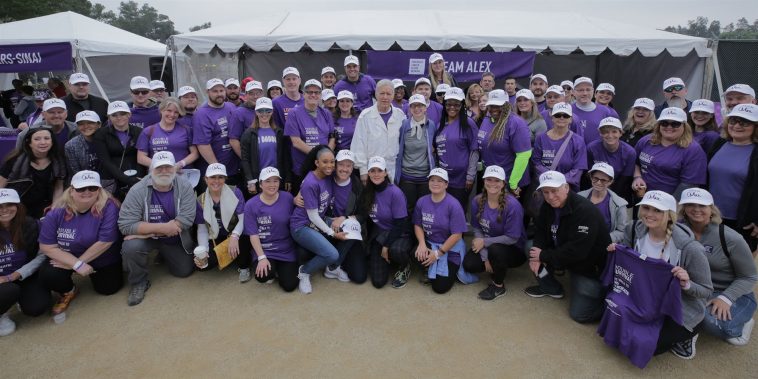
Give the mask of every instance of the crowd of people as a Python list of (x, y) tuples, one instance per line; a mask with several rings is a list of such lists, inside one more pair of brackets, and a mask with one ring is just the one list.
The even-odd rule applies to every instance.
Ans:
[(130, 80), (132, 102), (106, 101), (89, 93), (89, 77), (77, 72), (68, 78), (69, 95), (40, 100), (25, 95), (14, 109), (19, 131), (17, 146), (0, 167), (0, 335), (16, 330), (8, 312), (15, 303), (24, 314), (36, 317), (50, 310), (59, 323), (79, 290), (73, 276), (89, 277), (97, 294), (114, 295), (128, 282), (128, 306), (140, 304), (151, 286), (149, 256), (154, 250), (171, 275), (179, 278), (234, 262), (240, 282), (278, 283), (283, 291), (313, 292), (312, 275), (361, 284), (369, 279), (374, 287), (404, 288), (414, 271), (437, 294), (447, 293), (456, 283), (475, 284), (483, 272), (490, 275), (478, 298), (489, 301), (506, 294), (506, 273), (527, 263), (537, 282), (523, 291), (531, 297), (564, 298), (563, 284), (556, 278), (568, 272), (570, 289), (569, 316), (579, 323), (600, 322), (599, 334), (642, 368), (652, 356), (669, 350), (686, 360), (694, 357), (698, 332), (705, 331), (738, 346), (748, 343), (754, 322), (756, 269), (754, 259), (758, 237), (758, 202), (752, 190), (758, 183), (758, 109), (753, 88), (739, 83), (727, 88), (721, 115), (709, 99), (687, 100), (687, 84), (675, 77), (662, 84), (663, 103), (641, 96), (630, 109), (614, 109), (615, 86), (581, 76), (552, 85), (543, 73), (530, 76), (528, 88), (518, 89), (515, 78), (506, 77), (504, 89), (495, 88), (495, 74), (487, 73), (464, 91), (445, 67), (442, 54), (429, 56), (429, 74), (409, 86), (401, 80), (378, 80), (361, 72), (358, 57), (346, 56), (341, 79), (333, 67), (324, 67), (319, 78), (302, 82), (297, 67), (285, 67), (280, 78), (263, 83), (252, 79), (209, 79), (202, 104), (194, 87), (183, 86), (170, 98), (163, 83), (138, 76)]

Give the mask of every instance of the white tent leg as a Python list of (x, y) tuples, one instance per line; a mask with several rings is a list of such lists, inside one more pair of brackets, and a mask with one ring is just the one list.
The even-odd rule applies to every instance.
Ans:
[(718, 40), (715, 40), (712, 49), (712, 56), (715, 78), (716, 76), (717, 87), (721, 102), (722, 106), (722, 112), (726, 109), (724, 106), (725, 101), (724, 97), (722, 80), (721, 79), (720, 70), (718, 60)]
[(82, 57), (82, 60), (87, 68), (91, 75), (92, 79), (97, 87), (101, 95), (106, 101), (110, 102), (110, 101), (107, 94), (103, 89), (95, 73), (90, 65), (88, 61), (85, 57)]

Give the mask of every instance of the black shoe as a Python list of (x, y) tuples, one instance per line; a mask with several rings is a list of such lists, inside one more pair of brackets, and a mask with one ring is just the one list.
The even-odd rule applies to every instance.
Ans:
[(671, 352), (675, 355), (681, 358), (686, 360), (690, 360), (694, 358), (696, 354), (696, 342), (698, 338), (698, 335), (695, 335), (692, 339), (677, 343), (671, 348)]
[(524, 291), (528, 296), (535, 298), (539, 298), (547, 296), (557, 299), (560, 299), (564, 297), (563, 291), (555, 293), (550, 293), (546, 292), (538, 285), (525, 288)]
[(483, 290), (478, 294), (478, 298), (484, 300), (493, 300), (497, 298), (506, 294), (506, 289), (504, 285), (499, 287), (490, 282), (487, 288)]

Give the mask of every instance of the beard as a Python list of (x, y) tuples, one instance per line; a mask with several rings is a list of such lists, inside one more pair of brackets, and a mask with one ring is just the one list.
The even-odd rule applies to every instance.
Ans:
[(154, 173), (150, 175), (154, 184), (159, 186), (162, 187), (170, 186), (176, 176), (176, 173), (166, 174), (154, 174)]
[(668, 106), (671, 107), (678, 107), (684, 109), (686, 108), (687, 104), (685, 99), (681, 97), (677, 96), (672, 96), (667, 102)]
[(216, 97), (209, 97), (209, 102), (217, 106), (222, 106), (225, 100), (224, 96), (218, 96)]

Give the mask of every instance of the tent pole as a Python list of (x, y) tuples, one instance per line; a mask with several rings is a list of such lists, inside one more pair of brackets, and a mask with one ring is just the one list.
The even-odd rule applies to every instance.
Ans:
[(163, 80), (163, 76), (165, 71), (165, 69), (167, 62), (169, 51), (170, 48), (168, 42), (166, 45), (166, 49), (164, 53), (164, 57), (161, 70), (161, 73), (159, 77), (160, 80)]
[[(715, 40), (712, 49), (712, 56), (714, 72), (716, 79), (717, 87), (720, 99), (720, 101), (723, 105), (725, 101), (724, 97), (723, 88), (720, 71), (718, 59), (718, 40)], [(721, 108), (724, 109), (726, 108)]]
[(88, 61), (85, 57), (81, 57), (87, 69), (90, 73), (93, 80), (101, 95), (106, 101), (110, 102), (108, 96), (103, 89), (95, 73), (90, 65)]
[(174, 89), (178, 92), (179, 85), (178, 80), (178, 76), (177, 69), (178, 65), (176, 57), (176, 50), (175, 46), (172, 35), (167, 42), (167, 48), (170, 48), (172, 56), (172, 80), (174, 84)]
[(82, 65), (79, 44), (78, 40), (74, 40), (74, 45), (76, 53), (75, 61), (76, 71), (74, 72), (81, 72)]

